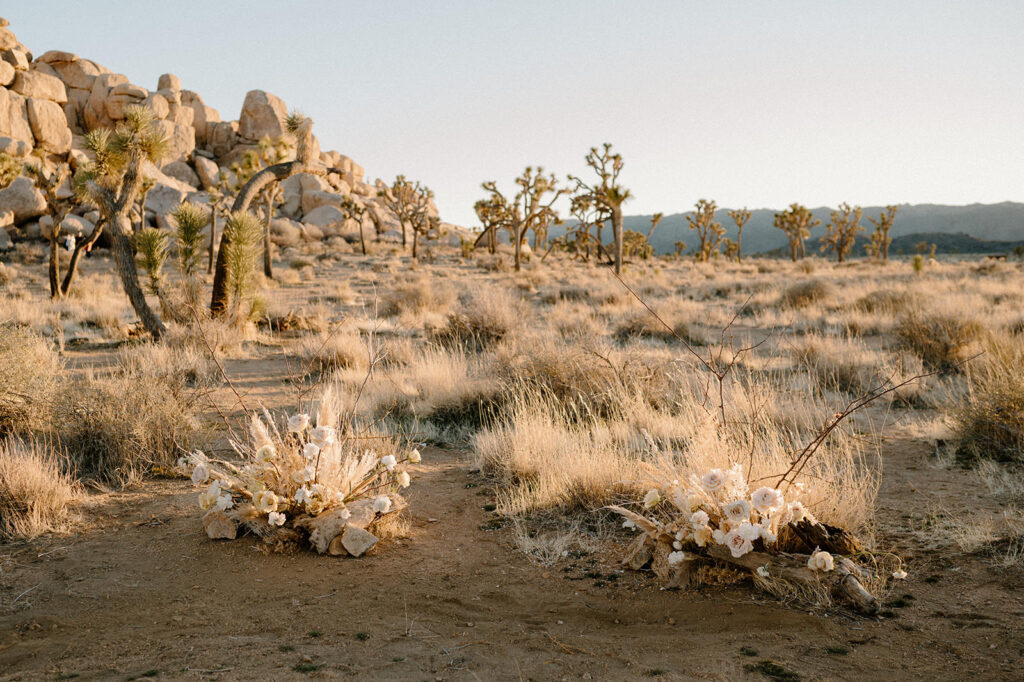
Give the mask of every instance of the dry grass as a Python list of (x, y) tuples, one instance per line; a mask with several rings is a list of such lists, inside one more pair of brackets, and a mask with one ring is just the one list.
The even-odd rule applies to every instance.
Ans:
[(79, 492), (73, 479), (67, 472), (67, 463), (64, 455), (41, 445), (8, 438), (0, 442), (0, 540), (30, 539), (45, 533), (66, 528), (69, 521), (69, 507)]
[(967, 398), (953, 411), (958, 439), (957, 457), (962, 461), (988, 460), (1024, 462), (1024, 366), (1024, 346), (1014, 337), (991, 338), (985, 345), (985, 354), (967, 368), (969, 391)]
[(14, 433), (42, 430), (49, 423), (59, 376), (62, 369), (63, 363), (48, 341), (35, 332), (23, 327), (0, 325), (0, 437)]
[(959, 371), (960, 365), (973, 354), (983, 333), (983, 328), (977, 321), (947, 314), (936, 314), (927, 316), (913, 315), (905, 317), (899, 324), (896, 330), (897, 339), (900, 346), (912, 352), (922, 360), (928, 368), (944, 372)]
[(796, 283), (784, 290), (780, 296), (779, 301), (779, 307), (801, 309), (825, 301), (833, 294), (833, 287), (823, 279), (813, 279)]
[(448, 316), (447, 322), (436, 334), (437, 338), (447, 343), (452, 343), (475, 349), (482, 349), (511, 337), (525, 325), (529, 311), (520, 299), (507, 291), (493, 286), (467, 294), (461, 298), (459, 308)]

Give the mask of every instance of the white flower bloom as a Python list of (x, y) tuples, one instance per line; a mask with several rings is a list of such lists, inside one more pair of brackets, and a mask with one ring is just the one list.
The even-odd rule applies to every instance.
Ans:
[(397, 461), (394, 455), (387, 455), (381, 459), (381, 463), (385, 466), (388, 471), (392, 471), (395, 467), (397, 463)]
[(646, 494), (643, 501), (643, 504), (646, 509), (650, 509), (660, 503), (662, 498), (658, 490), (656, 489), (651, 489)]
[(421, 455), (418, 449), (414, 449), (408, 456), (409, 462), (414, 463), (421, 463)]
[(389, 497), (385, 496), (380, 496), (375, 499), (373, 503), (373, 508), (374, 512), (383, 514), (389, 512), (392, 506), (392, 503)]
[(300, 504), (304, 505), (308, 503), (312, 500), (312, 496), (311, 491), (306, 487), (304, 486), (299, 488), (296, 492), (294, 496), (295, 501)]
[(255, 454), (255, 459), (260, 462), (268, 462), (273, 460), (276, 456), (276, 451), (273, 445), (267, 443), (258, 449)]
[(225, 511), (233, 506), (234, 502), (230, 494), (226, 493), (222, 493), (217, 499), (215, 507), (218, 511)]
[(728, 547), (733, 557), (738, 558), (752, 551), (752, 542), (737, 531), (733, 530), (726, 534), (724, 545)]
[(702, 527), (695, 528), (692, 537), (693, 541), (700, 547), (704, 547), (707, 543), (713, 537), (713, 533), (718, 533), (722, 531), (714, 531), (708, 526), (700, 526)]
[(311, 460), (315, 460), (319, 454), (322, 449), (313, 443), (309, 443), (304, 446), (303, 450), (303, 454), (306, 459)]
[(301, 469), (295, 470), (292, 475), (292, 481), (298, 484), (303, 484), (314, 480), (315, 474), (314, 468), (310, 466), (306, 466)]
[(816, 550), (809, 558), (808, 563), (808, 567), (813, 570), (826, 572), (834, 570), (834, 561), (832, 555), (826, 551)]
[(763, 515), (783, 508), (784, 504), (783, 496), (780, 490), (774, 488), (762, 487), (754, 492), (751, 497), (753, 508)]
[(751, 542), (755, 541), (762, 536), (762, 530), (759, 526), (751, 524), (748, 522), (743, 522), (734, 530), (743, 538)]
[(709, 521), (709, 516), (704, 510), (698, 510), (691, 515), (690, 520), (691, 525), (696, 529), (708, 525)]
[(706, 473), (700, 482), (706, 491), (713, 493), (721, 489), (725, 482), (725, 477), (721, 469), (715, 468)]
[(681, 542), (677, 541), (672, 542), (673, 549), (677, 550), (681, 550), (682, 546)]
[(745, 500), (738, 500), (728, 504), (723, 507), (723, 511), (727, 519), (732, 523), (736, 524), (744, 521), (748, 521), (751, 509), (750, 503)]
[(777, 535), (773, 532), (768, 527), (762, 526), (758, 526), (760, 532), (760, 536), (766, 544), (774, 544), (777, 540)]
[(286, 516), (284, 513), (276, 512), (277, 511), (268, 513), (268, 524), (271, 526), (283, 526), (286, 520)]
[(726, 534), (723, 530), (719, 529), (714, 529), (712, 533), (712, 537), (717, 544), (725, 544), (725, 540)]
[(254, 506), (259, 513), (271, 513), (277, 511), (278, 497), (274, 492), (269, 490), (266, 490), (254, 496), (253, 501)]
[(668, 563), (670, 566), (674, 566), (678, 565), (684, 561), (686, 557), (685, 552), (679, 551), (673, 551), (668, 556)]
[(628, 519), (623, 522), (622, 527), (627, 529), (631, 529), (636, 528), (636, 523), (631, 520)]
[(688, 490), (686, 497), (686, 507), (690, 510), (694, 510), (701, 505), (704, 500), (700, 493), (695, 490)]
[(194, 468), (191, 475), (191, 479), (194, 484), (199, 485), (205, 483), (209, 480), (210, 474), (208, 466), (204, 463), (198, 463)]
[(310, 433), (310, 441), (322, 449), (323, 449), (331, 445), (335, 442), (335, 431), (332, 427), (326, 426), (318, 426)]
[(346, 520), (350, 518), (351, 516), (351, 511), (346, 508), (341, 510), (340, 515), (342, 519), (342, 520)]
[(907, 572), (903, 570), (897, 570), (892, 573), (893, 578), (899, 580), (903, 580), (907, 578)]
[(199, 499), (199, 503), (202, 509), (207, 510), (215, 506), (217, 503), (222, 491), (221, 492), (220, 482), (215, 480), (209, 486), (205, 491), (200, 494)]
[(410, 475), (406, 472), (403, 471), (398, 474), (397, 479), (398, 483), (401, 488), (405, 488), (409, 487), (410, 483)]
[(756, 570), (757, 574), (763, 578), (768, 578), (770, 574), (766, 566), (759, 566)]
[(289, 418), (288, 423), (288, 431), (292, 433), (301, 433), (308, 427), (310, 420), (309, 415), (300, 413)]

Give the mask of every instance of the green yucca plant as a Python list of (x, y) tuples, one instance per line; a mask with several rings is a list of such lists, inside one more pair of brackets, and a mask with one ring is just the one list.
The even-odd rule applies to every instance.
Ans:
[(193, 277), (198, 271), (203, 245), (203, 230), (211, 221), (211, 213), (193, 202), (185, 202), (172, 212), (171, 216), (177, 228), (176, 233), (176, 238), (178, 253), (178, 266), (182, 275), (187, 278)]
[(229, 215), (224, 226), (225, 250), (224, 254), (227, 273), (227, 283), (231, 301), (231, 309), (237, 314), (243, 301), (254, 289), (255, 259), (258, 254), (262, 230), (258, 217), (247, 211), (236, 211)]
[(162, 272), (168, 253), (168, 247), (169, 235), (165, 232), (156, 228), (146, 228), (134, 234), (134, 244), (149, 282), (150, 293), (160, 295), (160, 287), (163, 277)]

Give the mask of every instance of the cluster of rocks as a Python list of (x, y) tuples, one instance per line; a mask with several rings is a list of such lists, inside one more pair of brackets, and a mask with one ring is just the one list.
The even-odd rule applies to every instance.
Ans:
[[(74, 170), (89, 160), (85, 151), (84, 134), (99, 128), (115, 128), (130, 105), (149, 107), (169, 142), (169, 151), (158, 167), (149, 163), (143, 172), (155, 183), (145, 199), (148, 224), (169, 228), (168, 215), (185, 199), (205, 204), (223, 176), (232, 188), (237, 181), (230, 168), (258, 147), (260, 140), (286, 137), (287, 106), (280, 98), (261, 90), (248, 91), (237, 120), (223, 121), (217, 110), (206, 105), (198, 93), (182, 88), (178, 76), (162, 74), (154, 91), (130, 82), (127, 77), (72, 53), (51, 50), (37, 57), (11, 33), (7, 20), (0, 18), (0, 152), (21, 159), (33, 155), (50, 167), (66, 163)], [(322, 172), (298, 174), (282, 182), (282, 203), (271, 226), (273, 240), (282, 246), (294, 246), (301, 241), (345, 237), (334, 245), (358, 240), (359, 226), (341, 211), (342, 200), (347, 196), (366, 207), (369, 231), (379, 224), (381, 240), (399, 241), (401, 224), (376, 196), (386, 186), (383, 181), (365, 182), (363, 167), (335, 150), (323, 151), (314, 137), (314, 157)], [(21, 239), (48, 238), (52, 229), (44, 197), (29, 179), (21, 176), (0, 192), (0, 250), (11, 243), (5, 229)], [(75, 209), (59, 229), (78, 236), (90, 234), (100, 215), (84, 205)], [(449, 240), (460, 228), (447, 226)]]

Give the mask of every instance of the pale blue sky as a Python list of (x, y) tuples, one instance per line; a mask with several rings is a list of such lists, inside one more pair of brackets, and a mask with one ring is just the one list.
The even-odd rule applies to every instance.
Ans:
[(1024, 2), (944, 1), (642, 1), (378, 2), (62, 1), (36, 0), (6, 4), (2, 11), (21, 40), (38, 54), (52, 48), (77, 52), (154, 89), (160, 73), (171, 71), (228, 119), (236, 118), (247, 89), (266, 89), (313, 117), (322, 145), (352, 156), (374, 178), (404, 173), (433, 187), (444, 219), (474, 224), (472, 208), (481, 180), (496, 179), (506, 188), (527, 163), (564, 174), (580, 172), (587, 148), (608, 140), (625, 155), (624, 181), (636, 195), (627, 213), (680, 212), (702, 197), (715, 198), (721, 206), (779, 207), (796, 200), (809, 205), (996, 202), (1024, 196)]

